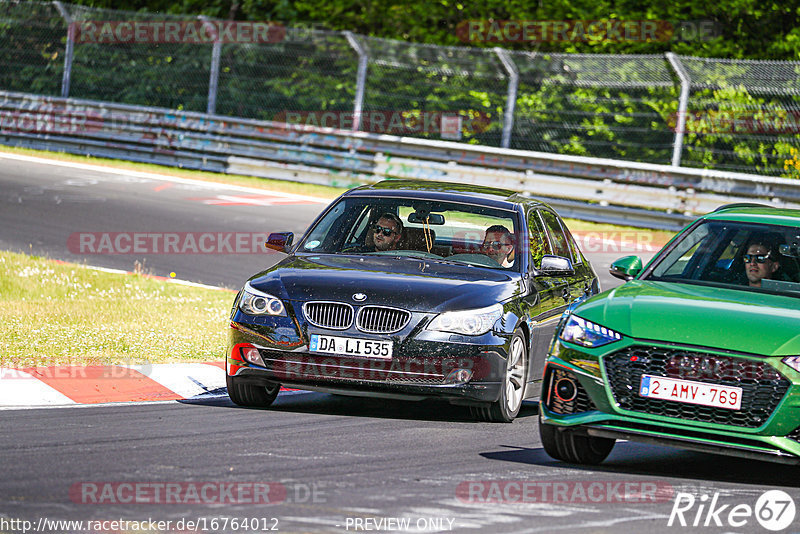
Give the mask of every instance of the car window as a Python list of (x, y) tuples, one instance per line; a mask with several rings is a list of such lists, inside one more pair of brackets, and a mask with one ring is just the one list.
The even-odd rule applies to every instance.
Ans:
[(573, 264), (577, 265), (583, 263), (583, 257), (581, 252), (573, 236), (562, 220), (561, 222), (565, 233), (568, 240), (570, 249), (572, 253), (572, 258)]
[(657, 257), (642, 279), (682, 282), (705, 285), (721, 285), (743, 290), (767, 291), (800, 297), (800, 228), (772, 225), (719, 221), (703, 221), (680, 236), (673, 246)]
[[(520, 234), (517, 214), (513, 211), (465, 203), (399, 198), (382, 198), (350, 196), (339, 200), (310, 230), (299, 246), (298, 253), (366, 254), (423, 257), (484, 267), (518, 269), (515, 251), (515, 238)], [(508, 231), (509, 254), (502, 265), (485, 252), (483, 245), (487, 229), (501, 227)], [(379, 225), (382, 231), (391, 232), (392, 247), (384, 250), (376, 246), (375, 232)], [(400, 239), (395, 238), (396, 223), (387, 223), (387, 218), (400, 220), (401, 226)], [(380, 220), (392, 227), (387, 230), (379, 224)]]
[(542, 217), (545, 223), (551, 239), (555, 255), (556, 255), (572, 259), (568, 242), (566, 237), (556, 215), (548, 210), (541, 210)]
[(541, 265), (542, 256), (552, 254), (552, 250), (549, 239), (545, 231), (539, 215), (539, 210), (535, 209), (530, 209), (528, 213), (529, 244), (531, 256), (531, 262), (537, 270)]

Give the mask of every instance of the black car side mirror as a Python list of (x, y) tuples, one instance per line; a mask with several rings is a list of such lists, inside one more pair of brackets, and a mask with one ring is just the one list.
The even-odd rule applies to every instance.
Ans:
[(280, 252), (288, 253), (290, 252), (293, 239), (293, 232), (281, 232), (279, 233), (269, 233), (268, 239), (265, 243), (265, 247)]
[(574, 268), (570, 259), (564, 257), (551, 255), (543, 255), (541, 262), (541, 266), (538, 270), (539, 275), (555, 275), (568, 276), (574, 274)]

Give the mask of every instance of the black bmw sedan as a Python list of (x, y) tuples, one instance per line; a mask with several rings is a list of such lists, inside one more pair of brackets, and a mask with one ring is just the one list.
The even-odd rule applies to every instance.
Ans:
[(546, 204), (514, 191), (445, 183), (391, 180), (350, 190), (327, 207), (298, 242), (290, 232), (269, 234), (268, 247), (288, 254), (281, 262), (249, 279), (235, 298), (231, 316), (226, 371), (229, 397), (238, 405), (269, 407), (282, 387), (376, 397), (415, 399), (439, 398), (470, 407), (474, 416), (485, 421), (510, 422), (518, 415), (523, 399), (539, 397), (544, 359), (561, 313), (574, 300), (598, 292), (598, 278), (560, 217)]

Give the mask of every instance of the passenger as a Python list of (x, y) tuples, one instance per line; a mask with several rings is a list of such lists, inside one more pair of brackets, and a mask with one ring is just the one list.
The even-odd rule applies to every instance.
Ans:
[(743, 256), (745, 267), (745, 272), (750, 287), (761, 287), (761, 283), (763, 279), (772, 279), (780, 267), (778, 248), (776, 241), (767, 237), (761, 236), (756, 236), (749, 240), (746, 252)]
[(511, 267), (514, 262), (514, 244), (513, 234), (505, 227), (501, 225), (493, 225), (487, 229), (482, 246), (482, 252), (493, 259), (503, 267)]
[[(376, 251), (388, 251), (398, 249), (403, 235), (403, 223), (397, 215), (388, 212), (381, 215), (376, 224), (372, 227), (367, 240), (367, 248)], [(372, 243), (369, 242), (371, 238)]]

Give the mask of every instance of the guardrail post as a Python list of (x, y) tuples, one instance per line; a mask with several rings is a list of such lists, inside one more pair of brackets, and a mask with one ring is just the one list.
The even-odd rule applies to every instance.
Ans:
[(61, 2), (56, 0), (53, 3), (60, 14), (65, 20), (68, 28), (64, 64), (64, 70), (62, 78), (61, 97), (66, 98), (69, 96), (71, 80), (71, 69), (73, 61), (75, 34), (75, 30), (71, 16)]
[(691, 80), (688, 74), (683, 67), (678, 57), (673, 52), (666, 52), (666, 58), (675, 71), (679, 78), (681, 83), (681, 88), (676, 129), (672, 162), (672, 166), (680, 166), (686, 122), (686, 118)]
[(216, 28), (206, 16), (201, 15), (197, 18), (202, 21), (214, 38), (210, 68), (209, 87), (207, 105), (207, 114), (215, 114), (220, 64), (221, 58), (221, 43)]
[(344, 34), (350, 45), (356, 52), (359, 58), (358, 63), (356, 93), (354, 103), (353, 131), (359, 131), (360, 129), (367, 72), (368, 60), (368, 56), (362, 45), (358, 42), (353, 33), (345, 30)]
[(506, 105), (504, 112), (504, 116), (502, 138), (501, 144), (502, 148), (509, 148), (510, 144), (513, 127), (515, 107), (517, 95), (519, 79), (519, 72), (506, 50), (499, 48), (493, 48), (502, 63), (509, 77), (509, 80)]

